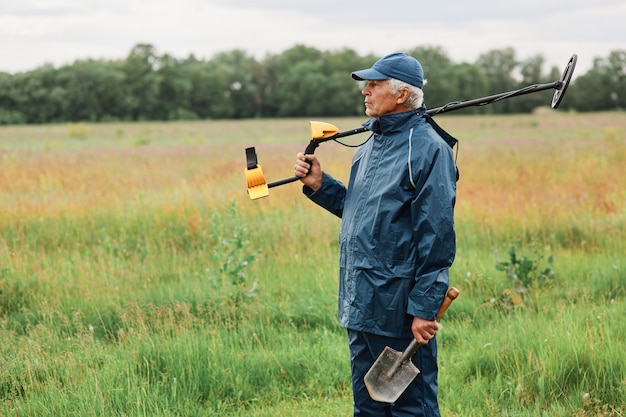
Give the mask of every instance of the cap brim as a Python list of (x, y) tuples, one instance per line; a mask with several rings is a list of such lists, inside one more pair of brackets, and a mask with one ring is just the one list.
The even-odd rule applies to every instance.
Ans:
[(351, 75), (353, 79), (358, 81), (369, 80), (382, 80), (389, 79), (390, 77), (374, 69), (370, 68), (371, 69), (366, 69), (358, 71), (353, 72)]

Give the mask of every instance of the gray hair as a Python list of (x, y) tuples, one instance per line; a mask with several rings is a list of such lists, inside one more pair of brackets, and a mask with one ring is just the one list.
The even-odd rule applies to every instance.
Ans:
[(414, 86), (394, 78), (389, 78), (388, 82), (390, 86), (392, 94), (395, 94), (404, 88), (408, 89), (409, 93), (409, 97), (405, 103), (406, 106), (411, 109), (416, 109), (422, 106), (423, 102), (424, 96), (423, 90)]

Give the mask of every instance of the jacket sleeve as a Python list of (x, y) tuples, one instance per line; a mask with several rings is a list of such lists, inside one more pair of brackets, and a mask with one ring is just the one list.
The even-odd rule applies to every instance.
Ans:
[(416, 184), (415, 196), (411, 205), (413, 236), (418, 254), (415, 284), (409, 295), (407, 314), (429, 320), (434, 320), (449, 285), (449, 269), (454, 259), (456, 250), (456, 240), (453, 214), (456, 196), (456, 167), (452, 151), (444, 145), (432, 145), (424, 158), (419, 158), (415, 172)]
[(309, 199), (338, 217), (342, 218), (345, 197), (346, 195), (346, 188), (341, 182), (324, 172), (323, 175), (322, 186), (317, 191), (313, 191), (309, 186), (303, 186), (303, 192)]

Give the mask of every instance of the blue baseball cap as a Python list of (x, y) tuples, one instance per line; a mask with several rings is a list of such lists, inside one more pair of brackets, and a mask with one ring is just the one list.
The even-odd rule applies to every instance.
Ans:
[(378, 60), (371, 68), (352, 72), (352, 78), (359, 81), (366, 80), (382, 80), (394, 78), (421, 89), (423, 86), (424, 74), (423, 69), (418, 60), (405, 53), (393, 53)]

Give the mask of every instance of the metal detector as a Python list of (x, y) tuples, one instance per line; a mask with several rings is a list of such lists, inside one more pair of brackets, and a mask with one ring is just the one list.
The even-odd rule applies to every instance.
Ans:
[[(432, 116), (473, 106), (481, 106), (494, 103), (505, 99), (551, 89), (556, 89), (551, 104), (551, 108), (556, 109), (560, 104), (570, 83), (577, 61), (577, 55), (574, 53), (567, 64), (559, 80), (550, 83), (530, 85), (521, 89), (502, 93), (462, 102), (452, 102), (440, 107), (427, 110), (426, 114)], [(248, 193), (251, 199), (256, 199), (269, 196), (269, 188), (271, 188), (297, 181), (300, 177), (295, 176), (268, 183), (265, 179), (261, 167), (258, 163), (255, 147), (248, 147), (246, 151), (247, 166), (245, 172)], [(367, 128), (361, 127), (339, 132), (337, 127), (329, 123), (314, 121), (310, 121), (311, 140), (305, 150), (304, 154), (313, 154), (320, 143), (360, 133), (366, 132)]]

